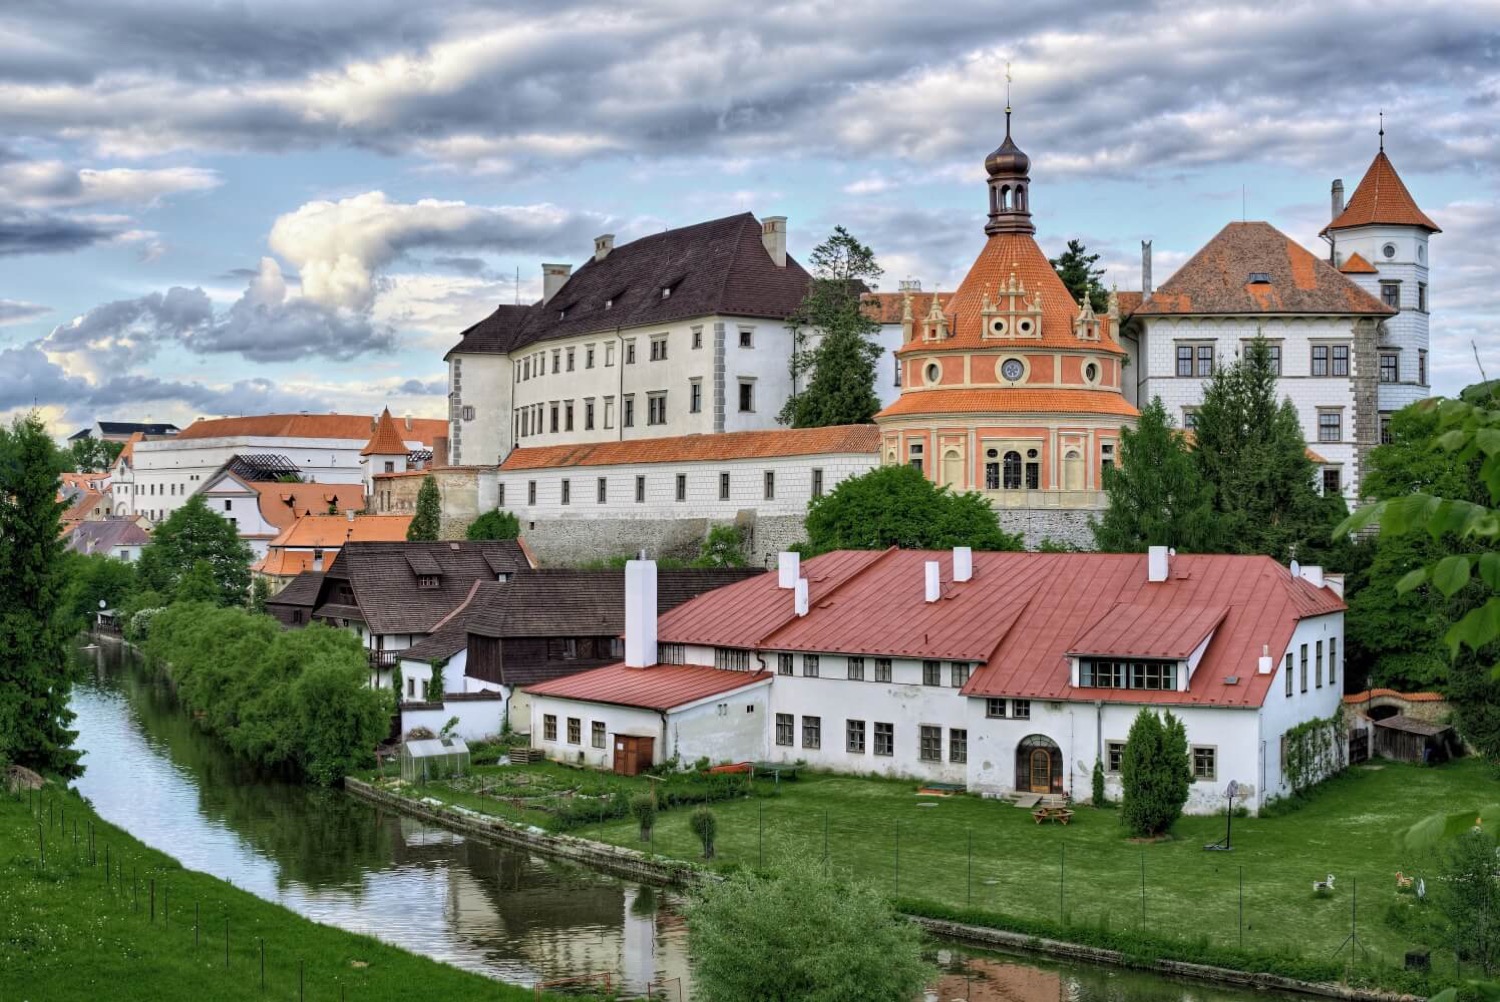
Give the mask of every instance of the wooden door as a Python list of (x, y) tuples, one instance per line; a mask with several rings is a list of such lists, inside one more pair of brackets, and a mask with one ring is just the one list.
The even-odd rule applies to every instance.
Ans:
[(1044, 794), (1052, 792), (1052, 759), (1050, 750), (1041, 748), (1031, 750), (1029, 764), (1030, 792)]

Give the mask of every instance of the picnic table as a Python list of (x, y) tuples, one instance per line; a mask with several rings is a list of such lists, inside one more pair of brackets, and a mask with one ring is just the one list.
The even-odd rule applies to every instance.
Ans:
[(1074, 814), (1074, 810), (1064, 807), (1040, 807), (1032, 812), (1033, 817), (1038, 825), (1051, 821), (1055, 821), (1065, 825), (1069, 824)]

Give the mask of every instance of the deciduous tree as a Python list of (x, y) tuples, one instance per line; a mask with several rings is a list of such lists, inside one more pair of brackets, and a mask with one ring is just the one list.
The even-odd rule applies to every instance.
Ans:
[(424, 476), (418, 494), (414, 516), (409, 525), (406, 538), (410, 541), (438, 541), (441, 521), (441, 498), (435, 477), (429, 474)]
[(1109, 507), (1093, 527), (1097, 548), (1107, 552), (1143, 552), (1151, 545), (1167, 545), (1185, 552), (1212, 552), (1214, 548), (1213, 488), (1202, 478), (1184, 437), (1176, 430), (1159, 397), (1143, 408), (1137, 428), (1121, 430), (1119, 465), (1104, 478)]
[(471, 523), (466, 531), (466, 538), (470, 540), (506, 540), (519, 538), (520, 530), (520, 523), (518, 518), (510, 512), (497, 509), (482, 514)]
[(879, 467), (861, 476), (845, 479), (834, 490), (810, 503), (806, 523), (809, 552), (815, 554), (837, 549), (878, 549), (894, 545), (907, 548), (936, 549), (967, 545), (980, 550), (1021, 550), (1021, 537), (1003, 532), (988, 501), (980, 493), (957, 493), (930, 483), (917, 468), (901, 465)]
[(239, 535), (235, 526), (209, 509), (201, 496), (193, 495), (154, 530), (151, 542), (143, 548), (139, 565), (142, 586), (165, 595), (175, 595), (180, 580), (201, 561), (207, 562), (218, 591), (217, 604), (227, 606), (244, 604), (250, 583), (249, 566), (253, 556), (249, 546)]

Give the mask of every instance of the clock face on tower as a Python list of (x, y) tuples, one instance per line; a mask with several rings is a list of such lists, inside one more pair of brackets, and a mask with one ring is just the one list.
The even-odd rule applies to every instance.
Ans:
[(1022, 362), (1017, 359), (1008, 359), (1002, 363), (1001, 372), (1004, 379), (1011, 381), (1016, 381), (1020, 379), (1024, 373), (1024, 367)]

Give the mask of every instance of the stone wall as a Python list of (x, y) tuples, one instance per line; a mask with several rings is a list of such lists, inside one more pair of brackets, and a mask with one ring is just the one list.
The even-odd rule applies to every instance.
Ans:
[(1095, 550), (1095, 544), (1090, 520), (1101, 516), (1102, 512), (1090, 509), (1060, 509), (1054, 510), (1034, 509), (997, 510), (997, 514), (1002, 530), (1011, 533), (1020, 533), (1027, 550), (1036, 550), (1045, 540), (1070, 545), (1085, 550)]
[(482, 470), (478, 467), (446, 467), (417, 473), (377, 474), (374, 479), (375, 486), (370, 508), (377, 514), (409, 514), (415, 512), (418, 494), (426, 474), (430, 473), (436, 480), (441, 498), (440, 538), (446, 540), (463, 540), (468, 527), (480, 513), (480, 478)]
[(694, 559), (697, 555), (712, 526), (732, 523), (740, 528), (747, 542), (746, 560), (753, 566), (771, 566), (778, 552), (806, 539), (801, 516), (758, 516), (746, 510), (733, 520), (701, 518), (663, 519), (611, 519), (607, 518), (523, 521), (522, 537), (543, 566), (571, 566), (617, 556), (632, 556), (642, 548), (653, 558)]

